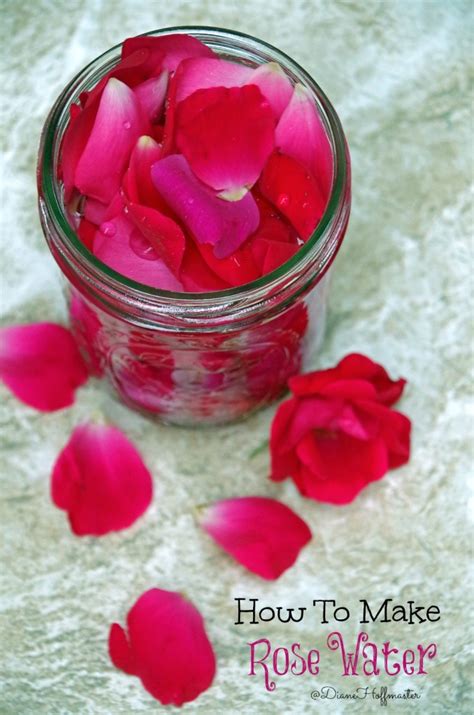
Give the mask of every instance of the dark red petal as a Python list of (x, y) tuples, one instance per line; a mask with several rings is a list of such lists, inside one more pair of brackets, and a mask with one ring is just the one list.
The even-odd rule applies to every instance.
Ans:
[(121, 180), (132, 149), (140, 135), (146, 133), (147, 126), (136, 98), (131, 90), (119, 80), (112, 78), (108, 82), (102, 94), (92, 130), (75, 170), (74, 183), (83, 194), (108, 204), (120, 188)]
[(239, 286), (257, 279), (262, 274), (255, 262), (250, 248), (245, 244), (238, 249), (226, 258), (216, 258), (212, 246), (205, 244), (197, 244), (199, 251), (206, 263), (213, 272), (231, 286)]
[(196, 91), (176, 107), (176, 144), (187, 159), (194, 173), (204, 182), (231, 200), (237, 200), (256, 182), (274, 146), (274, 132), (275, 122), (271, 107), (254, 84), (241, 87), (216, 87)]
[(183, 259), (186, 243), (185, 237), (180, 227), (171, 219), (165, 216), (155, 209), (137, 204), (130, 203), (128, 207), (128, 215), (134, 222), (136, 226), (149, 242), (157, 254), (164, 262), (176, 277), (177, 276)]
[(176, 101), (181, 102), (197, 90), (218, 87), (236, 87), (250, 81), (254, 73), (252, 69), (244, 65), (219, 58), (206, 58), (185, 59), (179, 66), (176, 73), (177, 88), (176, 95)]
[(226, 551), (245, 567), (263, 578), (271, 580), (276, 579), (285, 571), (294, 564), (301, 550), (311, 539), (311, 531), (305, 522), (287, 506), (276, 500), (262, 497), (242, 497), (219, 501), (205, 509), (204, 514), (200, 522), (205, 531)]
[(153, 486), (151, 476), (135, 446), (116, 427), (89, 423), (76, 427), (69, 441), (60, 454), (54, 466), (51, 481), (51, 496), (56, 506), (67, 511), (72, 531), (77, 535), (103, 535), (109, 532), (125, 529), (135, 522), (149, 506), (152, 498)]
[(356, 378), (368, 380), (374, 387), (377, 394), (377, 400), (383, 404), (390, 406), (394, 404), (401, 396), (406, 383), (405, 379), (401, 378), (395, 381), (391, 379), (383, 366), (373, 361), (369, 358), (361, 354), (354, 353), (348, 355), (341, 360), (337, 366), (336, 369), (341, 377)]
[(165, 201), (184, 224), (198, 243), (208, 243), (213, 245), (216, 257), (225, 258), (234, 252), (257, 228), (259, 220), (259, 213), (253, 196), (249, 193), (239, 201), (231, 202), (222, 200), (194, 176), (185, 158), (179, 155), (169, 155), (152, 166), (152, 180)]
[(92, 252), (95, 234), (97, 230), (97, 226), (84, 218), (81, 220), (77, 229), (77, 234), (83, 244)]
[[(188, 241), (186, 247), (185, 254), (182, 262), (180, 279), (184, 287), (187, 292), (210, 292), (224, 290), (230, 287), (229, 283), (212, 271), (206, 261), (204, 260), (194, 242)], [(198, 248), (203, 248), (204, 244)]]
[[(214, 651), (206, 633), (202, 616), (192, 603), (178, 593), (157, 589), (151, 589), (141, 595), (127, 616), (128, 641), (116, 631), (117, 624), (113, 624), (109, 639), (109, 649), (112, 662), (118, 667), (130, 673), (130, 663), (147, 691), (164, 705), (172, 704), (178, 706), (196, 699), (199, 695), (210, 687), (214, 678), (216, 667)], [(129, 644), (130, 656), (126, 653), (124, 639)]]
[(328, 198), (332, 181), (333, 163), (331, 146), (309, 90), (301, 84), (297, 84), (294, 89), (293, 95), (276, 128), (276, 145), (283, 153), (295, 159), (312, 173), (320, 188), (325, 204)]
[(133, 655), (124, 629), (118, 623), (113, 623), (110, 629), (108, 646), (111, 659), (115, 667), (131, 675), (137, 675), (136, 667), (133, 661)]
[(259, 182), (260, 189), (265, 197), (274, 204), (283, 215), (287, 217), (303, 239), (308, 239), (315, 229), (324, 212), (326, 202), (322, 195), (318, 185), (307, 169), (290, 157), (276, 152), (271, 155), (264, 169)]
[(59, 325), (48, 323), (33, 324), (7, 327), (0, 330), (0, 377), (13, 394), (24, 403), (44, 412), (57, 410), (72, 405), (75, 398), (75, 390), (86, 382), (88, 376), (86, 367), (70, 331)]
[(405, 415), (386, 406), (372, 402), (359, 402), (358, 407), (364, 420), (369, 415), (377, 421), (380, 434), (387, 448), (389, 463), (389, 468), (396, 468), (403, 465), (409, 460), (410, 450), (411, 422)]
[(126, 58), (139, 50), (148, 52), (147, 63), (143, 66), (149, 74), (157, 68), (174, 72), (177, 68), (181, 61), (193, 57), (215, 57), (215, 53), (207, 46), (194, 37), (184, 34), (171, 34), (154, 37), (143, 35), (127, 38), (122, 44), (122, 59)]

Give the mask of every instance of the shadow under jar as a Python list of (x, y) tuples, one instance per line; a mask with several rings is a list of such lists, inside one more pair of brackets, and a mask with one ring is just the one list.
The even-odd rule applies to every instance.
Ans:
[(333, 106), (312, 78), (292, 59), (275, 48), (248, 35), (215, 28), (183, 27), (153, 31), (150, 35), (185, 33), (198, 38), (222, 57), (254, 67), (266, 62), (278, 62), (293, 83), (300, 82), (311, 91), (333, 152), (333, 180), (326, 211), (312, 235), (288, 262), (256, 281), (231, 289), (209, 293), (175, 293), (148, 287), (120, 275), (93, 256), (76, 235), (64, 203), (62, 184), (58, 177), (61, 143), (69, 118), (69, 108), (83, 92), (91, 89), (119, 61), (121, 45), (114, 47), (88, 65), (65, 88), (51, 110), (42, 133), (38, 169), (39, 210), (46, 241), (66, 280), (71, 327), (92, 373), (108, 382), (125, 403), (169, 423), (188, 425), (218, 424), (236, 420), (275, 400), (286, 388), (288, 378), (302, 370), (306, 356), (320, 345), (324, 331), (329, 269), (345, 234), (350, 212), (350, 159), (343, 131)]

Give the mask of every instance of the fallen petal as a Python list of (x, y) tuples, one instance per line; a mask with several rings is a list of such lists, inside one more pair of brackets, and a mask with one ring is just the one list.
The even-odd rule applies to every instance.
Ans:
[(219, 501), (205, 509), (200, 522), (203, 529), (226, 551), (249, 570), (266, 579), (276, 579), (285, 571), (294, 564), (301, 550), (312, 538), (311, 531), (305, 522), (287, 506), (276, 500), (262, 497), (242, 497)]
[(274, 134), (275, 122), (271, 108), (256, 85), (249, 85), (241, 87), (216, 87), (196, 91), (177, 105), (175, 135), (176, 145), (186, 158), (197, 177), (217, 191), (224, 192), (232, 200), (241, 196), (242, 189), (249, 189), (257, 180), (274, 146)]
[(228, 202), (221, 199), (195, 177), (184, 157), (179, 155), (171, 155), (155, 163), (152, 168), (152, 179), (156, 187), (166, 202), (192, 234), (198, 243), (209, 243), (215, 247), (214, 251), (217, 258), (225, 258), (234, 252), (257, 228), (259, 221), (259, 212), (253, 196), (249, 193), (240, 201)]
[(327, 202), (332, 182), (333, 164), (331, 146), (309, 90), (301, 84), (297, 84), (294, 89), (292, 98), (282, 115), (276, 129), (275, 135), (276, 145), (281, 152), (295, 159), (309, 170), (317, 180), (325, 203)]
[(202, 616), (190, 601), (178, 593), (154, 588), (142, 594), (129, 612), (127, 618), (127, 632), (116, 623), (111, 626), (109, 638), (109, 651), (112, 662), (117, 668), (138, 676), (146, 690), (164, 705), (170, 704), (180, 706), (195, 699), (211, 686), (215, 675), (216, 665), (214, 651), (206, 633)]
[(63, 327), (52, 323), (37, 323), (33, 324), (7, 327), (0, 330), (0, 377), (12, 393), (24, 403), (41, 411), (55, 411), (73, 404), (75, 397), (75, 390), (87, 381), (88, 376), (86, 367), (70, 331)]
[(279, 64), (275, 62), (271, 62), (259, 66), (252, 72), (246, 81), (246, 84), (251, 84), (258, 87), (272, 108), (276, 120), (279, 120), (284, 110), (287, 106), (293, 94), (293, 86), (285, 73)]
[(67, 512), (73, 533), (79, 536), (86, 535), (100, 536), (110, 532), (124, 529), (130, 526), (145, 512), (151, 502), (153, 490), (152, 478), (136, 448), (119, 429), (113, 426), (88, 423), (75, 428), (67, 444), (61, 452), (54, 466), (51, 479), (51, 494), (54, 504)]
[(93, 249), (94, 255), (115, 271), (133, 280), (155, 288), (173, 291), (182, 291), (182, 285), (159, 257), (149, 242), (128, 218), (122, 212), (120, 215), (102, 225), (100, 230), (96, 233)]
[(112, 77), (108, 82), (103, 92), (93, 127), (84, 150), (75, 170), (75, 184), (81, 193), (108, 204), (120, 188), (121, 180), (131, 151), (139, 136), (146, 132), (146, 123), (134, 94), (125, 84)]
[(291, 157), (275, 152), (271, 156), (264, 168), (259, 183), (259, 187), (264, 196), (275, 205), (282, 214), (287, 217), (302, 238), (306, 240), (312, 234), (323, 214), (326, 202), (315, 179), (304, 166)]

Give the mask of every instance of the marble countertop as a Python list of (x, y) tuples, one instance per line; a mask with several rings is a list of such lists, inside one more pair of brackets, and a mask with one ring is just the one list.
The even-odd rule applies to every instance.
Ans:
[[(7, 715), (123, 715), (166, 712), (135, 680), (114, 669), (107, 656), (108, 624), (123, 617), (138, 595), (152, 586), (186, 591), (203, 613), (219, 660), (215, 686), (184, 709), (186, 713), (379, 713), (379, 701), (311, 701), (311, 690), (325, 684), (347, 692), (366, 685), (416, 689), (422, 699), (389, 705), (393, 712), (461, 715), (470, 712), (469, 679), (467, 479), (472, 468), (468, 421), (472, 328), (469, 317), (472, 214), (472, 140), (470, 134), (473, 16), (471, 3), (459, 1), (347, 2), (276, 0), (137, 2), (133, 0), (36, 1), (32, 4), (3, 0), (3, 119), (1, 129), (5, 149), (2, 178), (2, 324), (65, 318), (58, 271), (43, 239), (36, 210), (35, 158), (40, 130), (49, 106), (69, 78), (89, 60), (125, 37), (159, 27), (186, 24), (218, 25), (254, 34), (288, 52), (314, 76), (333, 101), (346, 130), (353, 158), (353, 211), (348, 236), (336, 262), (326, 340), (313, 366), (329, 366), (351, 351), (364, 352), (410, 382), (399, 408), (414, 420), (413, 451), (409, 465), (366, 489), (354, 503), (342, 509), (301, 499), (291, 483), (270, 484), (266, 451), (250, 457), (267, 435), (273, 407), (241, 424), (203, 432), (156, 425), (109, 400), (96, 381), (81, 390), (73, 409), (43, 416), (18, 403), (2, 387), (0, 468), (2, 482), (0, 509), (2, 563), (0, 631), (2, 646), (0, 713)], [(424, 677), (343, 678), (337, 658), (327, 658), (318, 679), (282, 678), (275, 692), (267, 693), (260, 678), (248, 678), (248, 641), (264, 635), (281, 645), (298, 641), (308, 648), (322, 642), (329, 629), (309, 619), (304, 625), (235, 626), (234, 597), (260, 598), (262, 605), (307, 606), (315, 598), (332, 598), (354, 610), (362, 597), (377, 603), (386, 598), (440, 606), (441, 620), (416, 626), (390, 623), (370, 625), (370, 635), (380, 642), (390, 639), (398, 648), (436, 641), (440, 652)], [(153, 506), (131, 530), (98, 540), (73, 538), (62, 513), (50, 505), (48, 476), (53, 462), (73, 427), (100, 406), (139, 446), (157, 481)], [(264, 583), (238, 567), (196, 530), (192, 505), (231, 495), (258, 493), (280, 497), (310, 524), (315, 538), (294, 567), (275, 583)], [(352, 639), (359, 627), (353, 620), (343, 628)]]

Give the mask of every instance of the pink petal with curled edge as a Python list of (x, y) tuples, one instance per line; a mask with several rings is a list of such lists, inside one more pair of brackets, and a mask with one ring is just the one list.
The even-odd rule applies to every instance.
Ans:
[(87, 381), (88, 376), (86, 367), (70, 331), (62, 326), (51, 323), (37, 323), (33, 324), (7, 327), (0, 330), (0, 377), (11, 392), (24, 403), (41, 411), (48, 412), (68, 407), (74, 403), (76, 389)]
[(161, 258), (174, 275), (178, 274), (183, 258), (186, 244), (186, 240), (183, 232), (179, 226), (171, 219), (165, 216), (155, 209), (137, 204), (130, 203), (128, 207), (129, 211), (128, 214), (139, 230), (150, 243), (159, 257)]
[(182, 284), (174, 276), (141, 233), (125, 215), (121, 213), (113, 219), (101, 225), (101, 230), (96, 233), (93, 249), (94, 255), (115, 271), (133, 280), (155, 288), (173, 291), (182, 291)]
[(124, 59), (139, 50), (146, 50), (148, 54), (146, 65), (149, 74), (158, 67), (172, 72), (176, 70), (181, 61), (194, 57), (215, 57), (215, 53), (211, 49), (194, 37), (184, 34), (169, 34), (155, 37), (143, 35), (125, 39), (122, 48), (122, 58)]
[(51, 479), (51, 494), (54, 504), (67, 512), (73, 533), (79, 536), (88, 535), (99, 536), (131, 526), (147, 509), (152, 499), (153, 485), (151, 476), (136, 448), (119, 429), (113, 426), (88, 423), (75, 428), (68, 442), (61, 452), (53, 468)]
[(179, 593), (154, 588), (143, 593), (128, 613), (126, 631), (116, 623), (111, 626), (109, 638), (109, 654), (114, 665), (120, 669), (138, 676), (147, 691), (164, 705), (181, 705), (194, 700), (212, 685), (216, 669), (216, 661), (213, 649), (206, 633), (202, 616), (192, 603)]
[(262, 497), (242, 497), (219, 501), (205, 509), (204, 514), (200, 522), (203, 529), (225, 550), (245, 567), (263, 578), (271, 580), (276, 579), (285, 571), (294, 564), (301, 550), (312, 538), (311, 531), (305, 522), (287, 506), (276, 500)]
[(297, 84), (294, 89), (292, 98), (282, 115), (276, 128), (275, 135), (276, 146), (285, 154), (295, 159), (310, 170), (318, 182), (326, 202), (328, 198), (332, 182), (333, 164), (331, 146), (314, 102), (309, 90), (301, 84)]
[(231, 87), (240, 86), (249, 81), (254, 73), (252, 69), (243, 65), (222, 59), (205, 57), (185, 60), (180, 64), (176, 72), (176, 101), (180, 102), (199, 89), (219, 87)]
[(141, 106), (146, 117), (152, 123), (158, 120), (161, 114), (164, 104), (169, 77), (169, 73), (165, 70), (157, 77), (152, 77), (144, 82), (136, 86), (133, 91)]
[(274, 62), (270, 62), (257, 67), (246, 80), (246, 84), (252, 84), (258, 87), (272, 108), (276, 120), (279, 120), (284, 110), (287, 106), (293, 94), (293, 86), (285, 73), (278, 63)]
[(198, 90), (176, 106), (175, 144), (186, 158), (197, 177), (229, 200), (239, 200), (256, 181), (274, 147), (274, 134), (275, 122), (270, 105), (256, 86), (249, 85), (241, 87), (220, 87)]
[(149, 136), (141, 136), (138, 141), (133, 150), (130, 159), (129, 168), (124, 176), (123, 187), (126, 196), (130, 202), (138, 203), (156, 208), (166, 214), (170, 212), (153, 183), (151, 177), (151, 166), (162, 157), (162, 146)]
[(152, 168), (152, 180), (164, 199), (193, 235), (198, 243), (208, 243), (213, 245), (216, 257), (225, 258), (238, 248), (258, 227), (259, 219), (258, 207), (251, 193), (247, 193), (241, 200), (233, 202), (224, 201), (217, 196), (206, 186), (195, 177), (184, 157), (179, 155), (171, 155), (155, 163)]
[(133, 91), (117, 79), (112, 78), (108, 82), (103, 92), (94, 124), (85, 148), (77, 165), (75, 173), (75, 185), (84, 194), (108, 204), (119, 189), (123, 172), (125, 171), (129, 155), (139, 136), (146, 132), (147, 126)]

